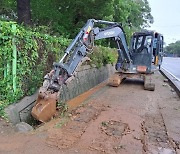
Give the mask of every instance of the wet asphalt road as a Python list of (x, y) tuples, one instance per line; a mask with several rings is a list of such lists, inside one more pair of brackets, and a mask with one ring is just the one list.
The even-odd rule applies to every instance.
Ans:
[(166, 70), (167, 72), (172, 74), (179, 82), (180, 80), (180, 58), (166, 57), (163, 58), (162, 68)]

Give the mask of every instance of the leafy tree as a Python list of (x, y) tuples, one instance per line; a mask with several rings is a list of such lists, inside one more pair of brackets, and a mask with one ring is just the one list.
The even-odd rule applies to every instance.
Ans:
[[(153, 18), (151, 14), (151, 10), (149, 4), (147, 0), (85, 0), (87, 1), (79, 0), (67, 0), (63, 1), (57, 0), (31, 0), (31, 8), (32, 12), (32, 20), (35, 25), (40, 25), (47, 26), (51, 31), (57, 35), (62, 35), (66, 37), (73, 38), (88, 19), (92, 18), (120, 22), (123, 26), (129, 39), (132, 34), (132, 32), (137, 31), (147, 26), (153, 22)], [(1, 0), (4, 6), (13, 8), (11, 10), (16, 10), (12, 4), (16, 5), (16, 0), (5, 0)], [(17, 1), (21, 2), (26, 1), (26, 2), (30, 1), (30, 0), (17, 0)], [(20, 12), (18, 15), (20, 16)]]
[(91, 18), (107, 20), (121, 22), (126, 31), (129, 36), (135, 31), (139, 29), (144, 26), (148, 26), (153, 20), (153, 18), (150, 12), (151, 12), (148, 1), (146, 0), (85, 0), (87, 1), (79, 0), (69, 0), (63, 1), (57, 0), (51, 1), (53, 0), (32, 0), (32, 16), (34, 21), (39, 24), (47, 25), (52, 26), (53, 30), (58, 32), (60, 35), (70, 36), (72, 39), (74, 36), (84, 24), (87, 20)]
[(166, 48), (166, 52), (170, 53), (175, 54), (178, 56), (180, 56), (180, 40), (178, 41), (177, 41), (174, 43), (169, 44)]

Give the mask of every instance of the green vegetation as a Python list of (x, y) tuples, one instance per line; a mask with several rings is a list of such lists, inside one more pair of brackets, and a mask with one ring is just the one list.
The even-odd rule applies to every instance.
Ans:
[(107, 64), (113, 64), (117, 59), (117, 52), (116, 50), (118, 49), (114, 49), (101, 46), (97, 46), (99, 47), (94, 47), (93, 52), (90, 56), (89, 54), (90, 59), (92, 60), (91, 63), (97, 65), (95, 66), (100, 67)]
[(172, 54), (173, 54), (180, 57), (180, 41), (177, 41), (174, 43), (169, 44), (166, 48), (166, 52)]
[(51, 1), (53, 0), (31, 0), (32, 12), (32, 18), (35, 23), (46, 25), (50, 25), (54, 32), (59, 32), (57, 33), (66, 37), (74, 38), (76, 34), (88, 19), (92, 18), (97, 19), (101, 19), (110, 21), (114, 21), (122, 23), (124, 28), (125, 28), (128, 35), (131, 35), (133, 31), (138, 29), (144, 25), (148, 25), (153, 19), (150, 13), (150, 9), (147, 0), (89, 0), (85, 1), (81, 0), (75, 0), (77, 1), (71, 0), (61, 1), (57, 0)]
[[(65, 39), (61, 37), (58, 38), (49, 36), (48, 34), (44, 34), (34, 31), (29, 30), (31, 29), (25, 29), (24, 27), (20, 26), (13, 22), (0, 21), (0, 80), (0, 101), (1, 101), (0, 105), (1, 113), (2, 109), (10, 103), (12, 103), (21, 98), (22, 96), (29, 95), (36, 91), (43, 79), (44, 74), (50, 70), (52, 66), (52, 62), (57, 60), (57, 58), (61, 57), (62, 53), (69, 43), (69, 40)], [(13, 68), (12, 66), (14, 57), (13, 56), (13, 43), (17, 49), (17, 63), (16, 86), (16, 91), (13, 87)]]

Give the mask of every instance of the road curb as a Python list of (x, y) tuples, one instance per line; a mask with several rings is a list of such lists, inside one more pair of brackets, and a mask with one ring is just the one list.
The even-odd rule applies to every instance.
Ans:
[(161, 67), (160, 72), (167, 78), (168, 78), (173, 87), (177, 93), (180, 98), (180, 82), (175, 76), (168, 72), (165, 68)]

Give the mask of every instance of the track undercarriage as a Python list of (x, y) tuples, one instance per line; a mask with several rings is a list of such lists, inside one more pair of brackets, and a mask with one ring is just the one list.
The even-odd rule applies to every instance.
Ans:
[(139, 79), (144, 81), (144, 88), (145, 90), (154, 91), (155, 89), (155, 83), (153, 81), (153, 74), (146, 74), (136, 73), (138, 74), (130, 73), (118, 73), (118, 72), (114, 74), (109, 80), (108, 85), (115, 87), (118, 87), (121, 83), (122, 82), (124, 81), (122, 80), (129, 79)]

